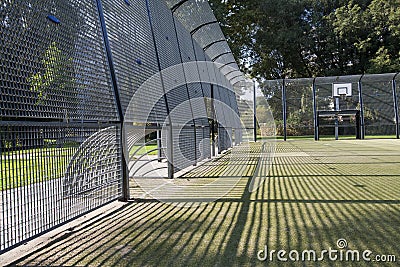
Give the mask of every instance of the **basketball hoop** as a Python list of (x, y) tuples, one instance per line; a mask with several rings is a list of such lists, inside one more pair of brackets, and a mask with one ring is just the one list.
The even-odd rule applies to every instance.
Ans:
[[(333, 83), (332, 86), (332, 95), (334, 99), (334, 103), (335, 109), (336, 112), (340, 112), (340, 99), (342, 99), (342, 101), (345, 101), (347, 97), (351, 97), (352, 95), (352, 84), (350, 83)], [(335, 116), (335, 139), (338, 140), (339, 134), (339, 116)]]
[(352, 84), (350, 83), (334, 83), (332, 87), (332, 96), (335, 98), (339, 98), (344, 101), (345, 101), (347, 97), (351, 97), (352, 95)]

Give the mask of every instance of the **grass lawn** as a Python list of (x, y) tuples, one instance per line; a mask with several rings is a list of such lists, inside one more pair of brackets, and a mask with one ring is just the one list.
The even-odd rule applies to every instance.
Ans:
[(71, 146), (64, 148), (43, 148), (24, 150), (9, 152), (5, 152), (1, 154), (0, 168), (1, 172), (0, 186), (0, 190), (4, 190), (14, 188), (48, 180), (63, 177), (70, 160), (77, 149)]
[[(398, 266), (400, 259), (400, 140), (353, 140), (331, 141), (291, 140), (287, 142), (276, 141), (276, 151), (272, 168), (268, 169), (261, 160), (258, 175), (266, 180), (257, 192), (251, 193), (247, 190), (252, 175), (257, 168), (248, 167), (236, 169), (236, 175), (243, 175), (236, 187), (228, 194), (216, 201), (208, 203), (195, 203), (196, 195), (188, 198), (186, 205), (194, 204), (192, 208), (183, 207), (155, 201), (129, 202), (116, 211), (64, 235), (52, 241), (45, 247), (16, 262), (16, 267), (25, 265), (66, 266)], [(373, 251), (369, 257), (372, 261), (379, 255), (396, 255), (397, 263), (330, 261), (327, 255), (323, 261), (279, 262), (275, 252), (273, 261), (257, 259), (257, 254), (267, 246), (268, 251), (315, 250), (319, 256), (322, 251), (331, 249), (340, 251), (357, 250), (361, 253), (366, 250)], [(200, 166), (184, 176), (187, 181), (196, 180), (196, 174), (206, 173), (211, 176), (214, 166), (217, 173), (222, 167), (215, 161), (204, 166)], [(260, 155), (257, 143), (251, 154), (251, 160), (237, 159), (238, 166), (253, 164)], [(340, 250), (336, 244), (339, 239), (346, 239), (348, 247)]]
[[(9, 152), (4, 152), (1, 154), (0, 169), (1, 173), (0, 180), (0, 190), (5, 190), (44, 181), (63, 177), (70, 161), (78, 147), (78, 146), (67, 145), (67, 146), (60, 148), (53, 148), (55, 147), (22, 150)], [(150, 144), (143, 147), (135, 155), (140, 156), (151, 150), (157, 148), (157, 145)], [(140, 147), (136, 146), (131, 149), (131, 155)], [(157, 151), (149, 152), (149, 155), (157, 155)]]
[[(157, 149), (157, 144), (149, 144), (140, 148), (140, 144), (139, 146), (133, 146), (131, 150), (130, 151), (130, 156), (132, 156), (136, 151), (135, 157), (140, 156), (145, 154), (148, 153), (148, 155), (157, 155), (158, 151), (154, 151), (150, 152), (149, 151), (156, 149)], [(139, 149), (138, 151), (136, 150)]]

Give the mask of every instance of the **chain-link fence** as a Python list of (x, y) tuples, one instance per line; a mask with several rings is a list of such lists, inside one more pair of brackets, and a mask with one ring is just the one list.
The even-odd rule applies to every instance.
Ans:
[[(155, 143), (156, 160), (168, 170), (167, 177), (172, 178), (175, 173), (247, 139), (246, 130), (252, 131), (255, 124), (243, 123), (243, 114), (253, 102), (242, 99), (246, 86), (242, 84), (243, 77), (236, 64), (220, 28), (207, 2), (194, 0), (182, 1), (148, 0), (144, 1), (112, 0), (81, 1), (77, 0), (13, 1), (7, 0), (0, 3), (0, 77), (1, 91), (0, 144), (1, 154), (0, 253), (28, 239), (111, 201), (121, 198), (129, 198), (129, 176), (140, 171), (131, 168), (134, 161), (146, 158), (148, 162), (155, 162), (150, 154), (137, 156), (139, 149)], [(146, 163), (134, 165), (142, 170), (146, 169)]]

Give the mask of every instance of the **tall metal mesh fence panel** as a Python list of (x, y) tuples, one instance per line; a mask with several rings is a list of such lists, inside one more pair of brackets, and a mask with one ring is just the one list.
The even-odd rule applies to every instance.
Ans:
[(1, 61), (0, 65), (2, 89), (1, 100), (1, 116), (9, 118), (19, 118), (69, 121), (74, 120), (88, 120), (111, 121), (116, 119), (116, 109), (112, 92), (110, 86), (109, 72), (102, 42), (102, 36), (95, 4), (83, 4), (78, 1), (43, 1), (30, 4), (19, 2), (6, 2), (1, 6), (2, 21), (0, 25), (1, 33), (0, 41), (1, 49)]
[(263, 94), (268, 100), (276, 121), (278, 135), (289, 136), (293, 135), (300, 136), (313, 135), (313, 130), (316, 140), (320, 136), (355, 136), (360, 139), (378, 137), (394, 137), (399, 138), (399, 98), (398, 73), (387, 73), (385, 74), (373, 74), (293, 79), (264, 81), (262, 85)]
[[(271, 80), (269, 81), (265, 81), (260, 84), (260, 89), (262, 94), (268, 102), (270, 108), (270, 112), (275, 122), (275, 132), (271, 133), (274, 129), (265, 129), (268, 131), (269, 135), (274, 134), (278, 136), (283, 136), (284, 134), (283, 98), (282, 99), (283, 84), (283, 80)], [(265, 110), (261, 110), (262, 113), (266, 114)], [(260, 112), (257, 112), (257, 116), (260, 116)], [(260, 105), (258, 103), (257, 108), (258, 109)]]
[(1, 211), (0, 250), (4, 250), (99, 206), (121, 197), (121, 160), (120, 127), (117, 123), (119, 119), (104, 45), (98, 10), (95, 2), (67, 1), (5, 1), (0, 6), (0, 42), (1, 108), (0, 129), (1, 175), (0, 179), (1, 189), (0, 207)]
[[(167, 115), (164, 99), (159, 97), (163, 95), (161, 83), (157, 78), (152, 80), (152, 90), (146, 90), (146, 94), (135, 94), (143, 83), (158, 72), (156, 49), (151, 34), (151, 29), (145, 0), (138, 2), (133, 5), (128, 5), (123, 1), (110, 1), (104, 0), (103, 4), (105, 23), (113, 59), (114, 65), (123, 112), (126, 112), (128, 106), (133, 96), (136, 98), (134, 120), (137, 122), (163, 123)], [(145, 112), (148, 105), (154, 106), (150, 113)]]
[(195, 143), (195, 130), (193, 127), (193, 113), (190, 102), (188, 89), (186, 83), (184, 68), (181, 64), (184, 57), (186, 61), (188, 51), (183, 45), (179, 45), (178, 37), (178, 33), (181, 29), (179, 24), (175, 25), (173, 14), (163, 1), (150, 1), (151, 16), (154, 22), (154, 30), (156, 43), (159, 53), (158, 53), (161, 69), (174, 68), (170, 71), (166, 71), (162, 76), (164, 83), (170, 118), (172, 125), (173, 145), (175, 149), (173, 151), (173, 158), (174, 170), (178, 171), (193, 164), (195, 159), (194, 152), (196, 148)]
[(399, 105), (400, 101), (400, 77), (398, 73), (394, 76), (394, 77), (392, 81), (394, 90), (394, 101), (395, 99), (394, 105), (396, 125), (396, 136), (399, 136), (400, 134), (399, 119), (400, 109)]
[(231, 136), (228, 134), (232, 131), (232, 127), (228, 127), (230, 118), (232, 116), (234, 116), (234, 114), (229, 113), (229, 109), (226, 101), (229, 101), (227, 92), (224, 88), (220, 87), (216, 87), (215, 94), (215, 99), (220, 103), (215, 105), (216, 115), (218, 122), (219, 122), (218, 127), (218, 146), (219, 152), (223, 151), (231, 147)]
[(296, 79), (292, 80), (285, 80), (286, 111), (287, 129), (287, 136), (306, 135), (312, 135), (314, 132), (313, 102), (312, 87), (313, 79)]
[[(236, 100), (236, 104), (234, 108), (239, 115), (240, 121), (240, 128), (235, 130), (235, 143), (255, 141), (255, 136), (257, 129), (255, 114), (256, 113), (255, 106), (255, 87), (254, 81), (248, 80), (238, 80), (234, 86), (234, 91)], [(234, 123), (239, 126), (239, 120)], [(236, 72), (234, 69), (230, 71), (235, 74)], [(231, 101), (234, 100), (230, 97)], [(235, 81), (238, 78), (234, 78)]]
[[(219, 26), (207, 2), (193, 0), (181, 1), (148, 0), (139, 2), (102, 0), (88, 1), (71, 0), (63, 1), (6, 1), (0, 3), (0, 83), (1, 87), (0, 148), (1, 157), (0, 240), (0, 252), (109, 202), (120, 198), (129, 199), (129, 178), (139, 173), (154, 173), (147, 163), (169, 164), (168, 176), (211, 156), (213, 143), (211, 138), (219, 133), (212, 125), (222, 125), (220, 152), (233, 146), (233, 139), (241, 140), (242, 136), (237, 130), (237, 138), (233, 138), (234, 129), (241, 127), (237, 118), (241, 115), (234, 84), (243, 78)], [(145, 154), (134, 154), (146, 145), (158, 147)], [(143, 159), (140, 172), (132, 166)], [(221, 110), (218, 105), (218, 101), (227, 107)]]
[(365, 75), (362, 79), (362, 87), (364, 112), (365, 136), (386, 135), (394, 136), (396, 133), (396, 123), (392, 82), (395, 74), (381, 74), (377, 75)]

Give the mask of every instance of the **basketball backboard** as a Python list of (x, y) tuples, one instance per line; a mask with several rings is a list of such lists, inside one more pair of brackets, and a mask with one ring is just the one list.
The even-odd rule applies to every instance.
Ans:
[(350, 83), (335, 83), (333, 84), (332, 95), (334, 97), (341, 97), (345, 96), (348, 97), (352, 96), (352, 84)]

